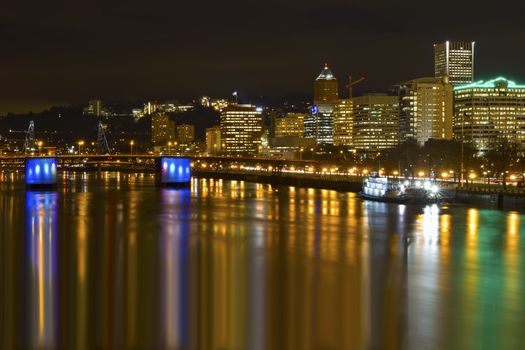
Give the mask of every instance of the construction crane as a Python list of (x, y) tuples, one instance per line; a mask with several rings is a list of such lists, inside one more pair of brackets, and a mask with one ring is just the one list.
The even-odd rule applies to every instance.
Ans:
[(349, 76), (348, 88), (349, 90), (349, 99), (352, 99), (353, 97), (353, 86), (359, 83), (360, 83), (366, 79), (364, 78), (366, 77), (362, 76), (358, 79), (354, 81), (352, 80), (352, 76)]
[(24, 153), (27, 154), (32, 152), (35, 151), (36, 146), (34, 121), (30, 121), (29, 127), (26, 133), (26, 135), (24, 143)]
[(99, 121), (98, 127), (97, 148), (97, 154), (110, 154), (110, 151), (106, 136), (105, 130), (105, 126), (103, 125), (101, 121)]

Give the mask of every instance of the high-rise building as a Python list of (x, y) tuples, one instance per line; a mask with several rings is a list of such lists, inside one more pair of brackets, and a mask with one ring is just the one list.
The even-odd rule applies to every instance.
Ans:
[(176, 139), (178, 143), (182, 144), (186, 144), (191, 142), (194, 141), (195, 137), (195, 127), (194, 125), (186, 124), (178, 124), (176, 128)]
[(452, 85), (447, 82), (447, 77), (440, 77), (436, 78), (430, 77), (416, 79), (406, 82), (399, 87), (400, 102), (400, 135), (402, 141), (413, 138), (422, 146), (428, 139), (452, 139), (453, 135), (452, 121), (453, 111), (453, 100)]
[(449, 82), (454, 85), (472, 83), (474, 80), (474, 52), (475, 42), (457, 41), (446, 41), (434, 45), (434, 56), (435, 76), (440, 77), (449, 76)]
[(353, 124), (353, 105), (352, 98), (347, 99), (343, 99), (339, 100), (334, 104), (333, 119), (333, 144), (336, 146), (352, 146)]
[(251, 105), (230, 105), (222, 110), (220, 120), (222, 151), (227, 154), (236, 155), (249, 155), (257, 153), (261, 144), (262, 128), (263, 124), (262, 119), (262, 109)]
[(88, 102), (88, 104), (86, 108), (84, 108), (84, 114), (98, 117), (102, 116), (103, 112), (103, 105), (101, 100), (97, 99), (96, 100), (92, 100)]
[(512, 81), (500, 77), (486, 82), (480, 82), (454, 87), (454, 138), (472, 143), (475, 149), (482, 151), (489, 150), (496, 139), (504, 137), (513, 142), (517, 142), (525, 147), (525, 85), (519, 85)]
[(305, 119), (305, 137), (315, 139), (317, 144), (333, 144), (333, 136), (334, 130), (333, 119), (334, 105), (338, 99), (338, 84), (337, 80), (326, 64), (314, 83), (314, 105), (311, 110), (311, 114)]
[(214, 127), (206, 129), (206, 140), (207, 152), (212, 155), (220, 153), (221, 149), (221, 131), (220, 126), (214, 126)]
[(305, 114), (297, 113), (287, 113), (287, 115), (283, 117), (279, 118), (275, 118), (275, 137), (293, 136), (304, 137), (304, 122)]
[(304, 121), (304, 137), (310, 139), (314, 139), (315, 141), (317, 134), (317, 123), (316, 119), (317, 115), (317, 106), (313, 105), (309, 113), (305, 116)]
[(311, 111), (311, 115), (305, 121), (305, 136), (310, 137), (315, 139), (317, 144), (322, 145), (329, 145), (333, 144), (333, 112), (334, 104), (320, 104), (314, 106)]
[(314, 83), (314, 104), (331, 104), (335, 102), (338, 98), (338, 84), (337, 80), (329, 68), (327, 64), (325, 64), (324, 68), (316, 79)]
[(369, 94), (362, 96), (353, 98), (353, 116), (354, 120), (353, 131), (353, 144), (356, 149), (364, 151), (372, 152), (395, 147), (399, 142), (399, 107), (398, 96), (391, 96), (384, 94)]
[(153, 144), (159, 146), (165, 146), (168, 142), (175, 141), (175, 124), (167, 115), (158, 113), (152, 116), (151, 123), (151, 135)]

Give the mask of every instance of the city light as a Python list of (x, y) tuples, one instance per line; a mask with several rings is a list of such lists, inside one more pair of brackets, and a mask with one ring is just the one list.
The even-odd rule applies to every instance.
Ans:
[(161, 183), (166, 184), (185, 184), (190, 182), (191, 177), (190, 162), (190, 158), (174, 157), (160, 157), (161, 171)]
[(56, 158), (28, 158), (25, 162), (25, 180), (27, 185), (51, 185), (56, 184), (57, 180), (57, 165)]

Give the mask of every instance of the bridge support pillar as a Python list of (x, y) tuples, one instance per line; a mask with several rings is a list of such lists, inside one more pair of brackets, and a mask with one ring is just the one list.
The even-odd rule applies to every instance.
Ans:
[(25, 182), (27, 187), (32, 188), (48, 188), (56, 186), (57, 182), (57, 162), (56, 158), (52, 157), (33, 157), (25, 159)]
[(167, 187), (189, 187), (191, 182), (191, 163), (189, 158), (183, 157), (157, 157), (155, 166), (156, 172), (156, 180), (157, 184)]

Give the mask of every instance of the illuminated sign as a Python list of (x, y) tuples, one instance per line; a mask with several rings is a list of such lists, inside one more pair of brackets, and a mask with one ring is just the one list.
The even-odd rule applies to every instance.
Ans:
[(51, 185), (56, 184), (57, 180), (57, 165), (56, 158), (50, 157), (48, 158), (30, 158), (26, 159), (25, 164), (25, 175), (27, 185)]
[(315, 105), (314, 104), (311, 108), (311, 113), (313, 114), (317, 114), (318, 112), (318, 107)]
[(190, 162), (190, 158), (172, 157), (160, 157), (161, 175), (161, 183), (166, 184), (182, 184), (189, 183), (191, 177)]

